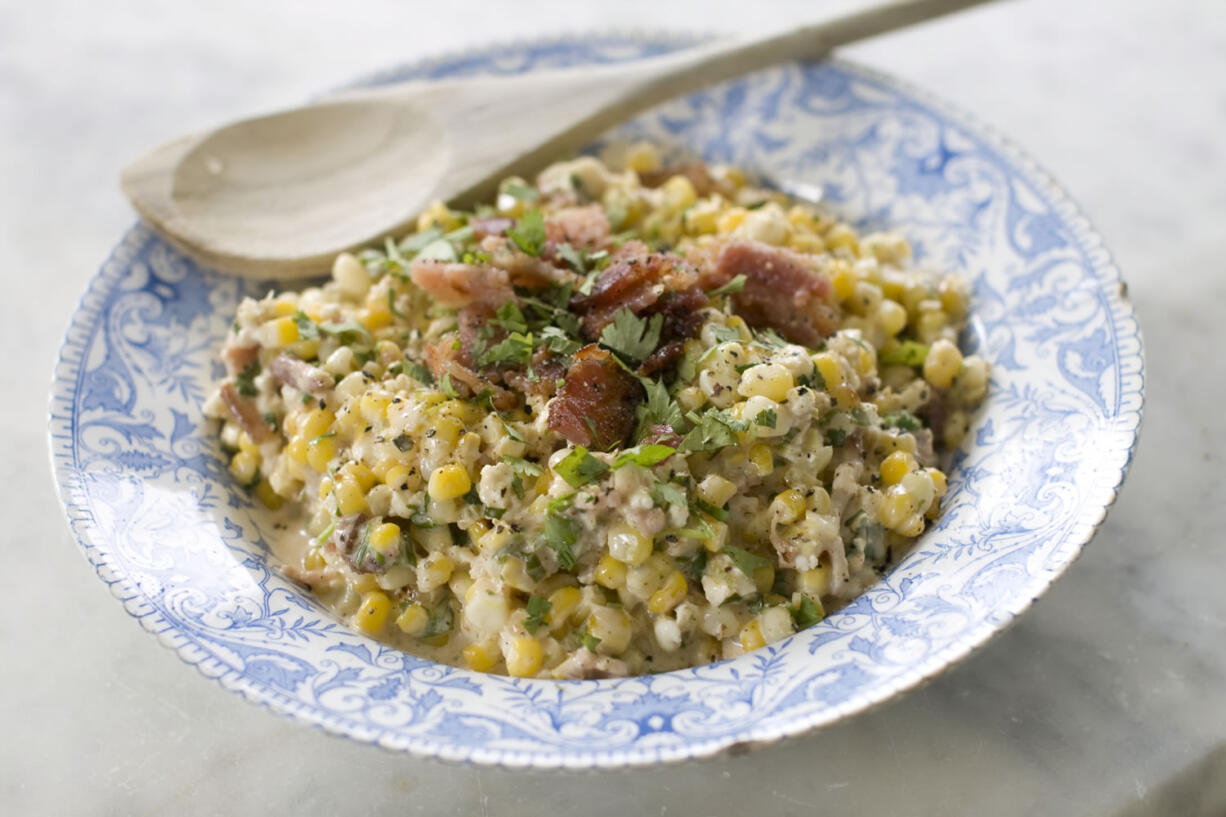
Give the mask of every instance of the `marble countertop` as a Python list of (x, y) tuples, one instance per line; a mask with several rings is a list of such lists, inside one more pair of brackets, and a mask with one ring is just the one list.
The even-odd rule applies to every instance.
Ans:
[(848, 49), (843, 54), (931, 89), (1009, 134), (1060, 179), (1096, 222), (1125, 274), (1147, 338), (1148, 400), (1143, 438), (1118, 504), (1088, 551), (1029, 614), (980, 653), (923, 689), (826, 731), (744, 756), (654, 770), (588, 775), (528, 773), (449, 766), (381, 752), (298, 726), (216, 689), (140, 630), (82, 561), (63, 521), (48, 473), (45, 431), (47, 385), (58, 341), (77, 296), (133, 215), (117, 191), (116, 169), (136, 152), (183, 131), (292, 101), (388, 64), (476, 43), (605, 28), (754, 31), (805, 18), (809, 2), (772, 3), (771, 15), (737, 2), (440, 3), (213, 0), (209, 3), (44, 1), (0, 4), (0, 260), (7, 292), (0, 324), (11, 400), (0, 403), (8, 453), (0, 465), (8, 568), (0, 577), (0, 810), (9, 814), (332, 814), (344, 812), (449, 815), (624, 814), (1205, 815), (1226, 813), (1226, 552), (1222, 546), (1225, 445), (1212, 428), (1226, 399), (1226, 374), (1213, 332), (1226, 313), (1226, 5), (1216, 1), (1075, 3), (1051, 0), (1003, 3)]

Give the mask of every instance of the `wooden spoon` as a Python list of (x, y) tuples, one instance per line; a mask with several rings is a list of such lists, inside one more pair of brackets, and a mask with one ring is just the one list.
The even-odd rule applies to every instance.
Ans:
[(130, 164), (121, 173), (122, 188), (140, 214), (167, 239), (206, 265), (243, 276), (286, 279), (326, 273), (336, 254), (406, 230), (419, 212), (435, 199), (465, 206), (490, 198), (505, 175), (529, 176), (631, 115), (660, 102), (772, 64), (824, 55), (837, 46), (977, 4), (985, 0), (888, 0), (855, 13), (756, 40), (715, 43), (645, 60), (572, 70), (401, 84), (343, 94), (307, 106), (242, 121), (172, 141)]

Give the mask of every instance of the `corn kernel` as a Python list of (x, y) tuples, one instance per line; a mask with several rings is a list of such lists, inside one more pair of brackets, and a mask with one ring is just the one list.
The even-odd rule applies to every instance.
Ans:
[(336, 418), (334, 412), (325, 408), (312, 410), (298, 421), (298, 433), (309, 442), (328, 432), (331, 428)]
[(762, 594), (768, 593), (774, 585), (775, 575), (775, 566), (767, 564), (754, 570), (751, 577), (758, 592)]
[(853, 296), (858, 279), (850, 264), (840, 258), (831, 265), (832, 269), (830, 277), (834, 293), (839, 300), (847, 300)]
[(260, 449), (249, 436), (246, 431), (241, 431), (237, 441), (239, 450), (249, 453), (259, 458), (259, 453)]
[(854, 231), (846, 225), (837, 224), (825, 234), (824, 239), (828, 248), (833, 251), (842, 248), (848, 249), (853, 256), (860, 257), (861, 251), (859, 241)]
[(623, 609), (601, 606), (595, 608), (586, 620), (586, 626), (589, 634), (601, 641), (596, 650), (602, 654), (619, 655), (629, 647), (632, 635), (632, 625), (630, 617)]
[(284, 296), (272, 302), (272, 313), (274, 317), (279, 317), (292, 316), (297, 310), (297, 306), (291, 297)]
[(905, 328), (908, 318), (907, 310), (900, 304), (892, 300), (882, 300), (877, 313), (877, 321), (879, 325), (886, 334), (892, 336), (896, 335)]
[(938, 291), (942, 309), (956, 320), (962, 319), (967, 312), (968, 302), (963, 283), (955, 279), (947, 278), (940, 283)]
[(298, 326), (292, 317), (278, 317), (266, 325), (263, 329), (265, 345), (272, 347), (283, 347), (299, 340), (300, 335)]
[(326, 560), (319, 548), (311, 548), (304, 557), (303, 562), (304, 569), (309, 570), (319, 570), (324, 568), (327, 564)]
[(717, 223), (718, 231), (722, 233), (730, 233), (740, 226), (749, 212), (743, 207), (731, 207), (718, 217)]
[(760, 478), (770, 475), (773, 471), (774, 467), (773, 456), (770, 446), (764, 443), (759, 443), (752, 446), (749, 450), (748, 455), (748, 459)]
[(752, 651), (764, 646), (765, 641), (762, 635), (758, 620), (755, 618), (742, 627), (739, 638), (742, 649), (747, 652)]
[(555, 590), (548, 598), (550, 609), (546, 617), (546, 623), (554, 630), (558, 630), (565, 626), (578, 607), (582, 598), (582, 593), (577, 587), (567, 586)]
[(464, 429), (464, 425), (458, 419), (453, 416), (445, 416), (437, 419), (433, 428), (434, 434), (429, 436), (433, 439), (443, 441), (448, 447), (454, 447)]
[(652, 594), (648, 601), (648, 608), (650, 612), (659, 615), (669, 612), (684, 600), (688, 591), (688, 585), (684, 575), (679, 571), (674, 570), (667, 578), (662, 586)]
[(530, 593), (534, 588), (536, 583), (528, 573), (524, 560), (515, 556), (508, 556), (501, 564), (500, 577), (505, 584), (521, 592)]
[(383, 302), (369, 305), (359, 313), (358, 320), (368, 331), (374, 331), (389, 325), (393, 322), (394, 316)]
[(489, 672), (494, 668), (501, 657), (492, 641), (484, 641), (467, 645), (462, 651), (463, 657), (469, 669), (478, 672)]
[(285, 450), (288, 457), (294, 462), (304, 465), (307, 461), (308, 445), (306, 439), (299, 436), (295, 436), (288, 443)]
[(340, 479), (335, 483), (334, 490), (337, 501), (337, 506), (340, 514), (346, 516), (363, 512), (368, 509), (365, 493), (353, 479)]
[(791, 524), (805, 515), (806, 505), (804, 495), (797, 489), (788, 489), (778, 494), (771, 503), (771, 511), (775, 519), (781, 524)]
[(413, 603), (406, 607), (396, 620), (397, 627), (403, 632), (411, 636), (416, 636), (425, 631), (429, 621), (429, 614), (421, 604)]
[(676, 211), (680, 211), (694, 204), (698, 198), (693, 184), (689, 178), (683, 175), (674, 175), (663, 184), (661, 188), (666, 206)]
[(626, 564), (639, 565), (646, 561), (653, 551), (653, 541), (631, 526), (623, 522), (618, 522), (611, 526), (608, 533), (607, 542), (609, 553), (613, 558)]
[(266, 478), (260, 481), (255, 490), (257, 496), (263, 504), (271, 510), (277, 510), (283, 506), (284, 498), (277, 494), (270, 483)]
[(625, 168), (640, 173), (653, 171), (658, 169), (660, 165), (659, 152), (655, 145), (647, 142), (639, 142), (629, 147), (625, 155), (624, 162)]
[(736, 484), (718, 474), (711, 474), (703, 479), (699, 485), (697, 490), (699, 498), (708, 503), (717, 507), (722, 507), (736, 494)]
[(830, 590), (831, 567), (823, 560), (818, 567), (799, 573), (799, 589), (805, 595), (815, 599), (827, 594)]
[(825, 352), (814, 355), (812, 359), (815, 366), (824, 381), (827, 392), (845, 384), (845, 376), (842, 365), (832, 354)]
[(883, 460), (880, 467), (880, 471), (882, 482), (887, 485), (894, 485), (901, 481), (905, 475), (918, 467), (918, 463), (912, 455), (904, 451), (899, 450), (892, 453)]
[(930, 467), (925, 470), (932, 479), (936, 497), (942, 497), (946, 493), (947, 487), (947, 476), (939, 469)]
[(454, 569), (454, 564), (450, 558), (439, 552), (433, 552), (428, 555), (418, 567), (418, 588), (424, 592), (428, 592), (446, 584), (450, 578)]
[(962, 367), (963, 357), (957, 346), (945, 339), (941, 339), (934, 342), (930, 347), (923, 365), (924, 377), (934, 386), (941, 388), (949, 388)]
[(395, 523), (387, 522), (378, 525), (369, 534), (370, 545), (385, 556), (391, 556), (399, 552), (401, 537), (401, 529)]
[(625, 585), (627, 573), (626, 564), (618, 560), (611, 555), (605, 554), (600, 559), (595, 570), (594, 581), (598, 584), (609, 589), (619, 589)]
[(338, 473), (343, 478), (348, 477), (353, 479), (364, 492), (368, 492), (377, 482), (376, 477), (369, 467), (360, 462), (351, 462), (342, 467)]
[(524, 636), (513, 639), (505, 655), (508, 673), (516, 677), (532, 677), (539, 671), (543, 661), (543, 650), (539, 640), (529, 636)]
[(828, 390), (836, 407), (842, 410), (848, 410), (857, 406), (861, 402), (858, 394), (849, 386), (844, 383), (834, 388)]
[(368, 423), (377, 423), (385, 420), (388, 408), (391, 404), (392, 397), (385, 393), (366, 392), (360, 399), (360, 411), (364, 420)]
[(373, 574), (359, 574), (350, 579), (350, 585), (354, 591), (363, 594), (374, 591), (379, 589), (376, 576)]
[(442, 202), (436, 200), (425, 210), (418, 217), (416, 226), (418, 231), (424, 231), (434, 226), (446, 231), (457, 229), (461, 225), (458, 217)]
[(448, 464), (436, 469), (431, 473), (428, 484), (428, 493), (432, 499), (441, 500), (447, 500), (460, 497), (468, 493), (471, 488), (471, 479), (463, 466), (458, 464)]
[(365, 594), (353, 619), (354, 625), (367, 634), (376, 635), (382, 631), (386, 623), (391, 607), (391, 602), (385, 593), (378, 591), (372, 591)]
[(763, 364), (748, 368), (741, 374), (738, 390), (744, 397), (762, 396), (777, 402), (783, 402), (794, 383), (791, 371), (779, 364)]
[(249, 485), (254, 481), (258, 473), (259, 463), (258, 457), (250, 452), (241, 450), (232, 457), (229, 466), (229, 470), (232, 476), (242, 485)]
[(323, 477), (319, 483), (318, 496), (321, 500), (330, 495), (334, 487), (334, 483), (332, 479), (328, 477)]
[(409, 467), (401, 465), (396, 465), (387, 469), (383, 479), (384, 483), (395, 490), (403, 490), (409, 483), (409, 478), (412, 472)]

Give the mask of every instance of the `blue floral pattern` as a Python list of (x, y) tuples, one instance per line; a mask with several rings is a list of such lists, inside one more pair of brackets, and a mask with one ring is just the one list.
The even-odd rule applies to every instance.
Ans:
[[(778, 738), (832, 722), (913, 686), (971, 652), (1031, 603), (1076, 558), (1113, 502), (1135, 446), (1142, 408), (1143, 368), (1140, 332), (1116, 269), (1087, 222), (1052, 181), (998, 135), (893, 80), (838, 62), (771, 69), (661, 107), (622, 127), (616, 136), (652, 139), (672, 150), (755, 168), (774, 180), (814, 185), (831, 205), (866, 228), (888, 225), (909, 236), (921, 262), (962, 272), (974, 282), (973, 322), (964, 342), (994, 363), (991, 393), (969, 441), (957, 455), (945, 515), (896, 569), (850, 606), (798, 635), (738, 659), (652, 677), (565, 683), (486, 676), (425, 661), (364, 638), (342, 625), (285, 577), (266, 545), (272, 530), (229, 478), (200, 403), (218, 370), (215, 357), (239, 298), (268, 289), (197, 268), (141, 225), (125, 236), (88, 288), (67, 333), (52, 389), (51, 440), (54, 467), (72, 529), (99, 575), (143, 626), (210, 678), (274, 710), (360, 741), (452, 760), (520, 766), (604, 767), (682, 759)], [(507, 47), (395, 70), (367, 83), (490, 72), (504, 73), (642, 57), (679, 47), (675, 40), (608, 37)]]

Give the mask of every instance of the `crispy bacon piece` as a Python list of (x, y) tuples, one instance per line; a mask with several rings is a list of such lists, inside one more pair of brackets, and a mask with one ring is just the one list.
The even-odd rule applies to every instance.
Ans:
[(733, 309), (753, 327), (774, 329), (789, 341), (811, 347), (816, 346), (835, 330), (835, 314), (827, 300), (832, 288), (829, 279), (814, 270), (800, 257), (789, 251), (758, 243), (734, 242), (725, 246), (713, 266), (703, 270), (702, 285), (707, 290), (724, 285), (738, 275), (746, 275), (745, 288), (732, 295)]
[(555, 354), (542, 346), (534, 352), (532, 359), (532, 370), (536, 378), (530, 380), (526, 371), (513, 370), (503, 374), (503, 380), (510, 387), (525, 394), (551, 397), (555, 395), (558, 389), (558, 381), (565, 377), (567, 370), (565, 358)]
[(332, 375), (317, 367), (286, 354), (280, 354), (269, 362), (268, 371), (276, 381), (293, 386), (300, 391), (316, 395), (322, 394), (334, 388), (335, 381)]
[(560, 391), (548, 406), (548, 427), (560, 434), (573, 444), (604, 450), (625, 443), (635, 426), (635, 408), (642, 398), (643, 390), (637, 379), (619, 366), (609, 352), (594, 344), (589, 344), (576, 352)]
[(599, 204), (587, 206), (562, 208), (549, 215), (545, 220), (545, 229), (547, 241), (556, 244), (569, 243), (573, 248), (596, 249), (606, 244), (610, 234), (610, 226), (604, 210)]
[(273, 431), (267, 424), (253, 401), (240, 395), (232, 382), (225, 382), (220, 389), (220, 396), (230, 414), (235, 421), (249, 436), (255, 443), (260, 444), (269, 440), (274, 436)]
[(651, 253), (641, 242), (625, 243), (614, 255), (610, 264), (595, 281), (589, 294), (572, 298), (571, 309), (580, 315), (584, 334), (594, 341), (619, 310), (627, 308), (640, 316), (662, 313), (665, 318), (661, 336), (662, 344), (692, 336), (702, 321), (696, 311), (707, 305), (707, 298), (698, 285), (698, 272), (679, 256), (666, 253)]
[(490, 256), (489, 264), (504, 271), (514, 285), (528, 289), (538, 289), (570, 282), (577, 280), (577, 275), (572, 271), (553, 266), (547, 259), (535, 257), (521, 251), (506, 238), (498, 236), (489, 236), (480, 243), (481, 250)]
[(475, 303), (489, 306), (493, 308), (515, 298), (507, 270), (491, 266), (431, 261), (414, 261), (410, 267), (410, 279), (419, 287), (444, 306), (459, 308)]
[(488, 390), (491, 402), (497, 410), (510, 410), (518, 405), (518, 398), (512, 393), (467, 366), (460, 360), (461, 350), (456, 350), (452, 338), (448, 337), (436, 344), (428, 344), (423, 349), (423, 357), (425, 364), (437, 381), (442, 381), (445, 376), (462, 397), (474, 397)]

